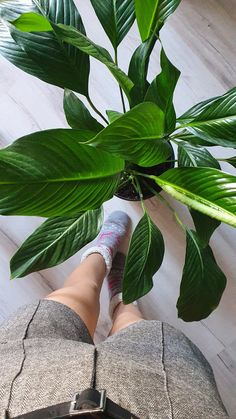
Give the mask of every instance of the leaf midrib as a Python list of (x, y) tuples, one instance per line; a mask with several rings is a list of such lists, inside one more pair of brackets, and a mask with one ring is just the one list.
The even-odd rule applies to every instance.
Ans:
[(16, 181), (12, 182), (4, 181), (0, 181), (0, 187), (3, 185), (16, 185), (35, 184), (39, 184), (46, 183), (46, 184), (50, 183), (73, 182), (78, 181), (78, 182), (82, 181), (86, 181), (90, 180), (91, 181), (99, 179), (103, 180), (107, 179), (114, 178), (120, 173), (120, 171), (114, 174), (110, 174), (105, 176), (96, 176), (84, 178), (64, 178), (52, 179), (30, 180), (29, 182), (25, 181)]
[(182, 149), (187, 155), (192, 163), (194, 167), (198, 167), (193, 155), (191, 154), (193, 153), (189, 152), (190, 151), (183, 146), (184, 145), (179, 144), (179, 145)]
[[(116, 16), (117, 12), (116, 5), (116, 0), (113, 0), (113, 15), (114, 19), (115, 33), (115, 44), (117, 45), (118, 40), (117, 27), (117, 21)], [(117, 50), (117, 47), (116, 48)]]
[(195, 127), (201, 125), (199, 126), (206, 124), (212, 123), (216, 123), (220, 121), (225, 121), (227, 119), (231, 119), (236, 121), (236, 115), (230, 115), (232, 116), (228, 116), (217, 118), (205, 120), (202, 120), (194, 122), (194, 119), (192, 122), (181, 125), (177, 128)]
[[(107, 139), (112, 136), (114, 138), (115, 135), (120, 138), (119, 139), (120, 143), (127, 141), (138, 141), (157, 140), (162, 140), (168, 142), (168, 141), (169, 140), (164, 138), (164, 132), (162, 136), (157, 136), (139, 137), (127, 137), (123, 138), (119, 136), (121, 135), (117, 133), (118, 134), (108, 133), (110, 134), (105, 133), (107, 134), (103, 136), (99, 134), (100, 138), (98, 137), (91, 140), (89, 140), (83, 144), (90, 144), (97, 143), (99, 138), (100, 142), (101, 140), (106, 139)], [(100, 144), (104, 144), (104, 141), (103, 143)]]
[(79, 221), (84, 217), (86, 213), (79, 218), (70, 226), (60, 235), (57, 238), (41, 251), (32, 257), (28, 262), (31, 261), (33, 261), (39, 257), (49, 249), (53, 246), (67, 234)]
[(152, 239), (151, 232), (152, 230), (151, 221), (148, 215), (146, 213), (145, 216), (147, 221), (148, 227), (148, 246), (146, 248), (145, 262), (143, 263), (142, 270), (141, 269), (140, 274), (137, 279), (141, 278), (142, 275), (145, 270), (146, 264), (148, 257), (151, 245), (151, 237)]
[(202, 276), (201, 279), (205, 278), (204, 277), (204, 265), (202, 257), (201, 251), (196, 239), (192, 233), (192, 231), (187, 228), (187, 232), (191, 238), (194, 244), (198, 254), (200, 262)]
[[(175, 184), (172, 183), (165, 180), (164, 182), (162, 179), (158, 178), (158, 182), (159, 180), (161, 184), (170, 186), (172, 189), (182, 193), (184, 195), (192, 199), (192, 201), (201, 203), (217, 211), (221, 211), (222, 213), (226, 213), (232, 217), (232, 215), (236, 217), (235, 214), (232, 213), (227, 210), (226, 210), (220, 206), (217, 205), (198, 195), (192, 193), (185, 189), (175, 185)], [(155, 180), (157, 178), (154, 176), (149, 176)], [(198, 200), (198, 202), (196, 199), (197, 196)]]

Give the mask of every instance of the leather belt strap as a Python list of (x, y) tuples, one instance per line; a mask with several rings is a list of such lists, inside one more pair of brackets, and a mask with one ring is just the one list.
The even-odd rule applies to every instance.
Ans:
[(133, 415), (125, 409), (115, 403), (111, 399), (106, 398), (104, 389), (100, 391), (93, 389), (87, 389), (80, 394), (76, 394), (73, 401), (63, 403), (38, 410), (15, 417), (14, 419), (62, 419), (90, 417), (94, 417), (121, 419), (138, 419), (137, 416)]

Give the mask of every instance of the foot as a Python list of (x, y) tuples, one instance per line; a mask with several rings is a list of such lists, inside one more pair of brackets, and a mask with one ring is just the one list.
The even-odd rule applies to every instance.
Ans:
[(82, 261), (88, 256), (93, 253), (100, 253), (103, 257), (105, 261), (107, 269), (107, 274), (109, 273), (112, 265), (112, 261), (116, 254), (119, 246), (122, 240), (125, 236), (128, 230), (130, 220), (129, 216), (125, 213), (121, 211), (116, 211), (111, 213), (104, 223), (100, 232), (95, 242), (93, 247), (87, 250), (82, 257)]

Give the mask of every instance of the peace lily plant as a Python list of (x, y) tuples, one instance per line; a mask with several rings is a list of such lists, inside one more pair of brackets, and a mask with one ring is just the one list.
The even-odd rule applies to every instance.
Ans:
[[(188, 207), (194, 222), (195, 230), (188, 228), (174, 211), (174, 215), (186, 234), (186, 256), (177, 308), (179, 317), (187, 321), (199, 320), (208, 316), (218, 305), (226, 285), (226, 277), (217, 264), (209, 244), (210, 237), (221, 222), (236, 227), (236, 177), (221, 170), (219, 162), (213, 157), (208, 148), (215, 146), (236, 148), (236, 87), (223, 95), (198, 104), (177, 118), (173, 104), (173, 95), (180, 73), (169, 60), (161, 43), (161, 30), (166, 21), (182, 0), (90, 0), (95, 12), (113, 47), (114, 55), (88, 38), (78, 10), (72, 0), (0, 0), (0, 52), (5, 58), (24, 71), (46, 82), (65, 89), (64, 110), (70, 128), (36, 132), (19, 139), (5, 149), (0, 150), (0, 212), (4, 215), (40, 216), (48, 218), (23, 244), (11, 260), (12, 278), (22, 277), (32, 272), (58, 265), (70, 257), (98, 235), (102, 220), (102, 204), (121, 190), (132, 187), (141, 200), (144, 213), (133, 234), (128, 253), (124, 276), (123, 294), (125, 303), (129, 303), (149, 292), (153, 285), (152, 277), (160, 269), (164, 254), (164, 243), (162, 234), (147, 212), (143, 198), (144, 190), (148, 188), (150, 193), (158, 195), (158, 186)], [(108, 111), (105, 117), (91, 101), (88, 86), (91, 56), (109, 69), (119, 85), (124, 112)], [(128, 75), (118, 67), (118, 48), (136, 19), (140, 33), (140, 45), (132, 55)], [(160, 43), (161, 49), (160, 59), (161, 71), (151, 82), (147, 80), (149, 60), (156, 43)], [(177, 145), (177, 164), (175, 165), (171, 143)], [(98, 114), (98, 121), (88, 110), (86, 103)], [(236, 156), (225, 160), (236, 168)], [(170, 168), (161, 174), (156, 169), (166, 166)], [(75, 93), (80, 94), (83, 101)]]

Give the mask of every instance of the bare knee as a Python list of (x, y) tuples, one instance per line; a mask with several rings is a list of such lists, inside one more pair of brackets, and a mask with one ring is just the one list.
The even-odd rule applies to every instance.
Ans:
[(113, 316), (113, 325), (109, 335), (112, 335), (125, 328), (131, 325), (141, 321), (145, 319), (144, 318), (140, 310), (135, 306), (133, 304), (125, 305), (121, 302), (118, 307), (116, 309)]

